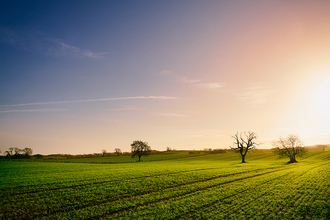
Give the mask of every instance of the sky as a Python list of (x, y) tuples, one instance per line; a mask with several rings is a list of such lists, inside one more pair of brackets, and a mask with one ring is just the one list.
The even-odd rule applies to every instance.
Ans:
[(135, 140), (145, 141), (155, 150), (164, 150), (168, 147), (179, 150), (230, 148), (233, 142), (232, 136), (237, 132), (252, 131), (257, 133), (261, 148), (272, 148), (271, 141), (292, 134), (298, 134), (305, 145), (330, 144), (330, 21), (330, 1), (306, 1), (302, 0), (268, 1), (257, 0), (203, 1), (186, 0), (176, 1), (141, 0), (137, 1), (18, 1), (2, 0), (0, 4), (0, 147), (2, 154), (11, 147), (32, 148), (34, 154), (80, 154), (99, 153), (104, 149), (111, 153), (116, 148), (129, 152), (131, 143)]

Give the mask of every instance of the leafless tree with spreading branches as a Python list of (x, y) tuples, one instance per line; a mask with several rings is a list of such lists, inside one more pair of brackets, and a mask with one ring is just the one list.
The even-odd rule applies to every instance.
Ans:
[(293, 163), (297, 162), (296, 157), (300, 157), (307, 152), (306, 148), (303, 147), (303, 143), (300, 139), (298, 135), (290, 134), (289, 134), (287, 138), (283, 138), (281, 137), (277, 140), (273, 141), (272, 144), (274, 147), (273, 152), (281, 157), (287, 157), (291, 160), (287, 163)]
[(242, 159), (242, 163), (246, 163), (245, 159), (247, 152), (251, 149), (255, 149), (261, 143), (257, 143), (256, 140), (258, 138), (255, 132), (249, 131), (248, 132), (244, 132), (239, 134), (238, 132), (233, 136), (231, 136), (235, 139), (234, 146), (235, 147), (229, 147), (234, 150), (238, 150), (241, 155)]

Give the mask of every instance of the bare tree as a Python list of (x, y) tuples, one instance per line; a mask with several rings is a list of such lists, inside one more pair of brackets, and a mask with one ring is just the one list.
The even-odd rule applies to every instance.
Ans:
[(287, 138), (283, 138), (281, 137), (277, 140), (273, 141), (272, 144), (274, 147), (273, 152), (281, 157), (287, 157), (291, 160), (287, 163), (292, 163), (297, 162), (296, 157), (300, 157), (307, 152), (307, 149), (303, 147), (303, 144), (298, 135), (290, 134), (289, 134)]
[(16, 147), (14, 149), (16, 157), (17, 156), (22, 152), (22, 150)]
[(14, 148), (12, 147), (8, 149), (9, 151), (10, 153), (11, 151), (11, 155), (14, 155), (13, 150), (14, 152)]
[(169, 146), (168, 148), (167, 146), (166, 151), (172, 151), (172, 150)]
[(247, 153), (250, 149), (254, 149), (261, 144), (256, 142), (257, 137), (256, 133), (252, 132), (253, 131), (250, 131), (246, 132), (238, 134), (238, 132), (233, 136), (231, 136), (235, 139), (234, 146), (235, 147), (229, 147), (234, 150), (238, 150), (241, 155), (242, 159), (242, 163), (245, 163), (245, 157)]
[(131, 150), (132, 154), (131, 157), (133, 158), (137, 156), (138, 156), (140, 163), (140, 160), (141, 156), (145, 155), (147, 156), (149, 155), (151, 151), (151, 147), (149, 146), (147, 142), (140, 141), (136, 140), (137, 141), (133, 141), (133, 143), (131, 145)]
[(119, 155), (123, 153), (122, 152), (121, 149), (117, 148), (114, 149), (117, 156), (121, 156)]
[(6, 155), (6, 158), (10, 158), (14, 155), (13, 150), (14, 152), (14, 148), (9, 148), (8, 151), (5, 151)]
[(30, 158), (32, 156), (33, 150), (30, 148), (24, 148), (24, 149), (19, 151), (23, 152), (26, 158)]
[(106, 150), (102, 149), (102, 157), (106, 156), (106, 152), (107, 154)]

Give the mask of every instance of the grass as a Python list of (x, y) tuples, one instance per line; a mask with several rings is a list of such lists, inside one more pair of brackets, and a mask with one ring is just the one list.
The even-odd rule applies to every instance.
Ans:
[[(117, 163), (134, 163), (138, 161), (138, 157), (134, 158), (131, 158), (131, 156), (126, 156), (120, 155), (122, 156), (111, 156), (99, 157), (101, 156), (96, 157), (76, 158), (68, 159), (64, 157), (53, 157), (41, 159), (34, 159), (34, 161), (53, 162), (59, 162), (64, 163), (62, 162), (71, 163), (106, 163), (110, 164)], [(168, 160), (184, 158), (189, 157), (194, 157), (198, 156), (205, 155), (205, 152), (201, 151), (195, 151), (198, 153), (195, 153), (191, 154), (190, 151), (171, 151), (169, 152), (160, 152), (154, 155), (146, 156), (142, 156), (141, 159), (142, 162), (153, 161)]]
[(112, 158), (86, 158), (62, 160), (71, 163), (35, 162), (0, 162), (0, 219), (7, 219), (149, 219), (330, 219), (330, 152), (321, 152), (315, 151), (309, 153), (296, 164), (287, 164), (287, 159), (279, 159), (271, 153), (258, 152), (247, 155), (247, 163), (241, 165), (239, 154), (232, 153), (218, 154), (191, 155), (180, 152), (162, 155), (151, 155), (141, 163), (128, 163), (123, 158), (114, 164)]

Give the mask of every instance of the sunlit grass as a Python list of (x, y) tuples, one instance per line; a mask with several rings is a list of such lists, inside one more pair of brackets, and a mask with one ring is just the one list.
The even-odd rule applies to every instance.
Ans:
[[(31, 218), (74, 219), (122, 218), (127, 219), (135, 219), (142, 218), (147, 219), (170, 218), (211, 219), (268, 218), (273, 219), (302, 218), (325, 219), (329, 216), (330, 174), (330, 152), (309, 152), (295, 164), (287, 164), (288, 158), (279, 159), (270, 152), (266, 153), (256, 151), (249, 153), (246, 158), (247, 163), (241, 164), (240, 155), (236, 153), (208, 154), (192, 157), (182, 157), (190, 154), (181, 152), (170, 154), (149, 156), (149, 161), (140, 162), (105, 164), (94, 162), (103, 161), (108, 158), (88, 158), (79, 164), (79, 159), (74, 163), (63, 160), (62, 162), (0, 162), (0, 193), (1, 199), (0, 218), (5, 219)], [(159, 159), (161, 155), (163, 160), (152, 161), (153, 158)]]

